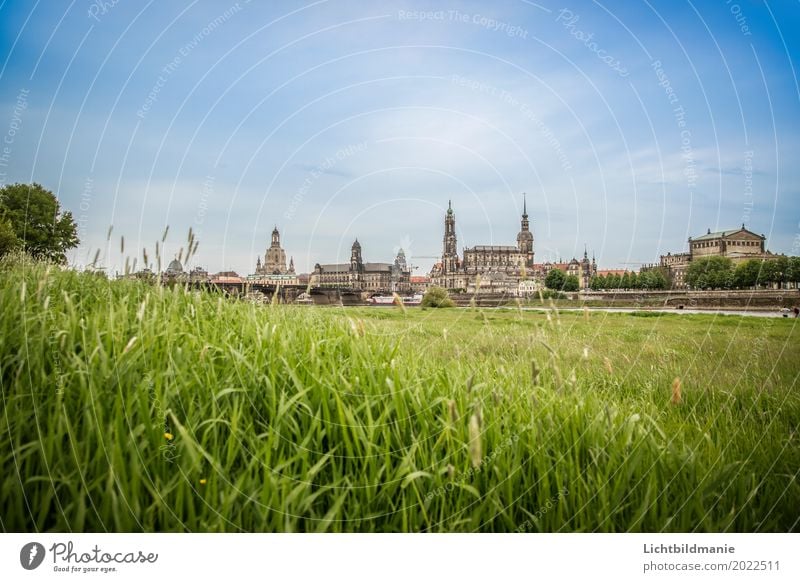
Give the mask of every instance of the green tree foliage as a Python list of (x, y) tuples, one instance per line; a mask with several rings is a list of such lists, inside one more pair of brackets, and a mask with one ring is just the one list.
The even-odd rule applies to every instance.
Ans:
[(691, 262), (687, 269), (685, 279), (687, 284), (694, 289), (725, 289), (733, 286), (734, 272), (731, 260), (726, 257), (715, 256), (711, 257), (701, 258)]
[(430, 287), (426, 292), (423, 297), (421, 304), (422, 307), (441, 308), (445, 308), (454, 307), (454, 303), (445, 289), (440, 287)]
[(19, 241), (17, 238), (10, 221), (0, 218), (0, 257), (16, 249), (19, 245)]
[(590, 289), (593, 291), (597, 291), (601, 289), (602, 288), (601, 283), (601, 278), (596, 275), (591, 277), (589, 284)]
[(564, 281), (562, 289), (566, 292), (574, 292), (580, 290), (580, 282), (577, 276), (573, 275), (567, 275)]
[(800, 283), (800, 257), (789, 257), (788, 262), (787, 277), (788, 281), (795, 283)]
[(781, 255), (774, 260), (774, 281), (772, 282), (778, 283), (782, 289), (789, 280), (789, 260), (787, 256)]
[(550, 289), (558, 290), (562, 290), (564, 286), (566, 279), (564, 272), (559, 269), (553, 269), (549, 271), (545, 279), (545, 286)]
[(61, 263), (66, 262), (66, 252), (78, 245), (77, 226), (70, 211), (62, 212), (58, 201), (53, 193), (35, 184), (11, 184), (0, 189), (0, 220), (8, 221), (16, 238), (27, 253), (35, 258), (52, 260)]
[(649, 269), (640, 273), (637, 278), (637, 288), (645, 290), (657, 290), (666, 289), (669, 285), (668, 280), (662, 269), (658, 268), (659, 269)]
[(760, 268), (757, 280), (757, 284), (761, 286), (770, 286), (774, 283), (778, 282), (780, 278), (780, 275), (776, 261), (768, 260), (760, 263)]
[(748, 288), (755, 287), (757, 284), (762, 261), (751, 259), (737, 265), (734, 271), (734, 286), (738, 288)]

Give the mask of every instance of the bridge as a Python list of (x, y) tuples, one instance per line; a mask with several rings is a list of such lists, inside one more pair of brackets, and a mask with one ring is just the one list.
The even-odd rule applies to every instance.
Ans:
[(280, 285), (246, 281), (240, 282), (228, 282), (196, 281), (188, 284), (191, 289), (217, 290), (229, 296), (244, 297), (251, 293), (257, 292), (272, 300), (277, 295), (279, 303), (294, 303), (300, 295), (307, 292), (315, 305), (357, 305), (364, 304), (367, 298), (374, 293), (370, 293), (347, 288), (310, 288), (306, 285)]

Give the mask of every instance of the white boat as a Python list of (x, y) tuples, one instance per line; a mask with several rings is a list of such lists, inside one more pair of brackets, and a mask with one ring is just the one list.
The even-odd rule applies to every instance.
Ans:
[(405, 306), (421, 305), (422, 298), (422, 294), (416, 294), (412, 296), (397, 296), (393, 295), (375, 296), (368, 298), (368, 303), (375, 305), (392, 305), (396, 303), (396, 299), (399, 298)]

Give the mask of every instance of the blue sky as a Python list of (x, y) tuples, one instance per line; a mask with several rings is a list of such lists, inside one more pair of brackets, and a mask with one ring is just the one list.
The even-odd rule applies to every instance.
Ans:
[(201, 241), (194, 265), (251, 273), (276, 223), (300, 272), (317, 263), (346, 259), (356, 236), (368, 261), (390, 260), (401, 245), (423, 274), (441, 253), (444, 209), (452, 198), (460, 246), (515, 243), (523, 192), (527, 193), (538, 262), (581, 255), (586, 244), (603, 268), (636, 267), (666, 252), (683, 250), (689, 236), (743, 224), (767, 237), (772, 251), (800, 254), (798, 134), (800, 111), (798, 82), (800, 2), (711, 1), (505, 2), (253, 2), (0, 1), (0, 182), (37, 182), (57, 193), (63, 206), (79, 217), (82, 243), (70, 260), (85, 265), (98, 249), (112, 272), (121, 264), (119, 237), (125, 235), (125, 255), (138, 256), (170, 227), (164, 255), (171, 259), (192, 227)]

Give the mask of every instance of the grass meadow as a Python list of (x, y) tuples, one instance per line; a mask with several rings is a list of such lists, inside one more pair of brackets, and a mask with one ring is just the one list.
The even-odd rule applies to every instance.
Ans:
[(783, 532), (800, 530), (800, 421), (798, 320), (706, 315), (566, 313), (506, 309), (332, 308), (254, 304), (205, 293), (107, 279), (41, 265), (0, 262), (0, 449), (3, 477), (0, 489), (0, 525), (4, 531), (79, 531), (524, 532)]

